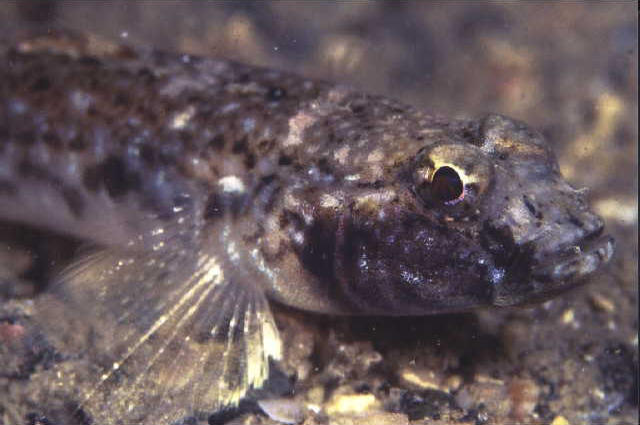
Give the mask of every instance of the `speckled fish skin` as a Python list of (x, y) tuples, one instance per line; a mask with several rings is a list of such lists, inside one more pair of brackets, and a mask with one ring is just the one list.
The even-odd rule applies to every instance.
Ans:
[[(614, 241), (603, 233), (603, 221), (589, 210), (583, 190), (576, 190), (563, 180), (553, 155), (542, 136), (524, 124), (496, 114), (477, 120), (450, 120), (383, 98), (281, 72), (218, 60), (157, 52), (139, 52), (124, 48), (97, 49), (43, 42), (26, 42), (4, 53), (0, 76), (0, 216), (72, 234), (102, 245), (106, 253), (76, 266), (60, 279), (64, 299), (78, 299), (114, 316), (114, 326), (130, 325), (132, 338), (112, 343), (113, 370), (139, 361), (157, 368), (155, 384), (159, 389), (167, 364), (153, 360), (152, 335), (175, 338), (176, 332), (161, 329), (167, 320), (178, 326), (179, 334), (205, 344), (206, 336), (250, 340), (253, 313), (261, 320), (272, 321), (264, 296), (304, 310), (336, 314), (419, 315), (525, 303), (549, 297), (573, 287), (611, 258)], [(252, 363), (278, 357), (277, 334), (255, 322), (263, 337), (245, 343), (245, 362), (235, 369), (241, 377), (232, 396), (208, 395), (206, 388), (186, 380), (182, 385), (201, 395), (190, 407), (199, 411), (236, 403), (249, 386), (260, 386), (267, 372), (244, 372)], [(107, 397), (93, 410), (116, 404), (139, 383), (131, 383), (120, 396)], [(451, 199), (442, 199), (441, 184), (454, 188), (459, 181), (463, 189)], [(177, 407), (166, 405), (161, 419), (176, 418)], [(172, 352), (182, 356), (188, 349), (177, 343)], [(242, 297), (224, 298), (241, 287)], [(108, 375), (97, 384), (109, 386)], [(222, 322), (226, 334), (215, 333)], [(207, 350), (199, 345), (194, 354)]]

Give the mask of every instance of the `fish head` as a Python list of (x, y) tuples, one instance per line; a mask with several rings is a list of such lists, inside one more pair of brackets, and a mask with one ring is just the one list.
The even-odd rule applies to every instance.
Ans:
[(575, 189), (562, 176), (555, 156), (544, 137), (523, 123), (498, 115), (491, 115), (485, 118), (480, 129), (480, 150), (488, 156), (493, 164), (492, 186), (483, 203), (484, 220), (480, 233), (483, 247), (491, 254), (494, 265), (505, 271), (504, 278), (494, 286), (492, 304), (497, 305), (512, 305), (547, 299), (585, 282), (585, 278), (610, 260), (614, 251), (614, 239), (604, 233), (604, 221), (588, 206), (586, 189)]
[(576, 190), (562, 178), (555, 156), (542, 136), (524, 124), (499, 115), (489, 115), (474, 126), (452, 132), (447, 136), (417, 148), (409, 160), (392, 165), (376, 191), (349, 194), (347, 204), (332, 232), (336, 247), (334, 267), (340, 290), (357, 310), (377, 314), (412, 315), (469, 310), (476, 307), (516, 305), (546, 299), (584, 282), (584, 278), (609, 261), (614, 251), (613, 238), (603, 234), (604, 222), (588, 208), (584, 190)]

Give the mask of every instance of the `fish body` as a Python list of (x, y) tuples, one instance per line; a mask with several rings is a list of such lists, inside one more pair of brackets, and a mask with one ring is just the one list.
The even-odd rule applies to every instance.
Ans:
[[(333, 314), (418, 315), (462, 311), (478, 307), (514, 305), (550, 297), (571, 288), (611, 259), (613, 239), (603, 234), (603, 221), (589, 210), (584, 192), (571, 187), (561, 176), (555, 159), (543, 136), (522, 123), (494, 113), (478, 120), (451, 120), (378, 96), (367, 95), (343, 86), (221, 60), (81, 42), (40, 39), (4, 51), (0, 74), (0, 218), (48, 228), (94, 242), (100, 248), (71, 265), (43, 298), (38, 319), (55, 334), (61, 322), (84, 322), (95, 340), (96, 376), (91, 386), (81, 389), (81, 407), (100, 423), (169, 423), (190, 414), (212, 411), (237, 403), (250, 387), (260, 387), (268, 375), (268, 359), (281, 357), (281, 345), (267, 298), (304, 310)], [(140, 409), (153, 404), (153, 414)]]

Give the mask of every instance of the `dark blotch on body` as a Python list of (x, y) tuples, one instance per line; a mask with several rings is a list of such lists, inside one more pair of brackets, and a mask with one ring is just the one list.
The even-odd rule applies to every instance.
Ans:
[(32, 178), (38, 180), (47, 180), (51, 177), (49, 172), (45, 169), (34, 164), (26, 159), (21, 161), (18, 165), (18, 171), (20, 175), (26, 178)]
[(122, 92), (118, 92), (114, 94), (113, 101), (114, 106), (118, 107), (123, 106), (127, 106), (130, 104), (130, 100), (128, 95)]
[(135, 172), (128, 170), (123, 160), (115, 156), (111, 156), (102, 163), (94, 167), (88, 168), (85, 172), (83, 178), (84, 183), (87, 188), (96, 192), (99, 188), (104, 187), (112, 198), (116, 198), (120, 197), (133, 190), (139, 190), (141, 183), (140, 176)]
[(244, 163), (248, 170), (253, 169), (256, 163), (256, 158), (254, 154), (250, 153), (248, 153), (245, 158)]
[(55, 150), (59, 150), (63, 147), (63, 143), (55, 132), (49, 131), (48, 131), (43, 134), (43, 141), (51, 148)]
[(573, 224), (575, 226), (579, 228), (583, 228), (584, 226), (584, 224), (582, 220), (577, 216), (569, 210), (570, 211), (567, 211), (569, 222)]
[(157, 79), (153, 72), (149, 69), (149, 68), (145, 67), (139, 70), (137, 75), (140, 80), (141, 80), (143, 84), (150, 85), (154, 83)]
[(266, 96), (266, 100), (271, 102), (278, 101), (286, 97), (286, 92), (287, 91), (282, 88), (276, 87), (271, 87), (267, 92)]
[(87, 143), (85, 139), (84, 139), (80, 136), (76, 136), (70, 141), (68, 145), (71, 150), (73, 151), (80, 152), (84, 151), (87, 147)]
[(255, 202), (259, 203), (265, 213), (271, 213), (274, 209), (277, 198), (282, 189), (279, 181), (274, 174), (263, 177), (257, 185), (254, 192)]
[(205, 206), (203, 215), (206, 220), (213, 220), (229, 214), (234, 217), (240, 215), (244, 209), (247, 203), (247, 197), (245, 193), (233, 192), (223, 192), (215, 191), (209, 195)]
[(76, 189), (69, 187), (63, 187), (62, 190), (62, 195), (68, 207), (72, 214), (76, 217), (81, 217), (85, 209), (85, 202), (83, 198), (80, 193)]
[(507, 226), (501, 227), (496, 227), (487, 222), (483, 224), (482, 238), (481, 242), (487, 251), (491, 253), (494, 259), (496, 266), (504, 267), (510, 265), (513, 261), (518, 251), (518, 249), (511, 231)]
[(232, 149), (232, 153), (237, 154), (247, 152), (248, 148), (248, 141), (246, 137), (242, 137), (234, 142)]
[(291, 157), (283, 154), (284, 155), (280, 155), (278, 162), (278, 165), (284, 166), (291, 165), (293, 161)]
[(154, 147), (149, 144), (145, 144), (140, 147), (140, 156), (147, 165), (151, 167), (155, 166), (158, 162), (158, 151)]
[(78, 63), (81, 65), (88, 67), (96, 68), (100, 67), (102, 63), (98, 58), (91, 56), (83, 56), (79, 58), (78, 59)]
[(331, 278), (334, 274), (334, 268), (336, 244), (336, 231), (321, 220), (318, 220), (310, 227), (305, 231), (305, 243), (299, 254), (300, 259), (305, 268), (310, 272), (315, 275), (322, 278)]
[(49, 79), (45, 77), (40, 77), (35, 81), (31, 87), (32, 91), (44, 91), (48, 90), (51, 86), (51, 83)]
[(537, 209), (533, 202), (527, 195), (523, 195), (522, 199), (525, 205), (529, 211), (536, 219), (541, 220), (543, 217), (542, 213)]
[(223, 135), (222, 134), (218, 134), (209, 140), (208, 146), (214, 150), (220, 152), (218, 151), (224, 150), (223, 149), (225, 145), (225, 139)]

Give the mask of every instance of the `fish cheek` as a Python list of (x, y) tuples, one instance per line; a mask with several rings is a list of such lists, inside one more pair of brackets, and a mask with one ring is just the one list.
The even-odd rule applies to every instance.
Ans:
[(391, 315), (414, 315), (466, 310), (475, 307), (490, 304), (493, 290), (489, 277), (490, 261), (484, 251), (459, 235), (451, 234), (444, 229), (427, 227), (422, 220), (415, 218), (402, 218), (396, 223), (374, 226), (369, 223), (351, 223), (344, 231), (344, 241), (336, 258), (336, 275), (342, 295), (358, 312)]

